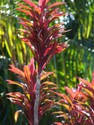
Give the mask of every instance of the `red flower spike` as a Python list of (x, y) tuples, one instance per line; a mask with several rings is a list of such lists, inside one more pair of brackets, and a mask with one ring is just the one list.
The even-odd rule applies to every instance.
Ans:
[[(23, 27), (23, 29), (19, 30), (22, 32), (23, 36), (19, 36), (30, 48), (34, 56), (31, 60), (30, 64), (23, 67), (23, 71), (19, 70), (19, 69), (12, 65), (10, 69), (9, 70), (13, 72), (18, 75), (18, 76), (21, 80), (21, 83), (19, 82), (8, 80), (9, 85), (10, 84), (15, 84), (22, 88), (23, 92), (23, 95), (19, 92), (12, 92), (7, 94), (8, 98), (14, 103), (20, 106), (21, 106), (28, 121), (30, 125), (36, 124), (38, 125), (38, 123), (44, 113), (48, 110), (55, 104), (54, 100), (56, 92), (52, 92), (57, 89), (57, 86), (53, 83), (48, 81), (42, 82), (53, 72), (42, 72), (51, 58), (56, 54), (57, 54), (64, 50), (64, 49), (68, 46), (63, 43), (58, 43), (57, 39), (63, 35), (66, 31), (64, 29), (62, 25), (64, 25), (62, 23), (56, 24), (53, 26), (51, 26), (51, 23), (55, 22), (55, 20), (59, 19), (60, 16), (64, 16), (65, 15), (63, 12), (59, 11), (59, 8), (54, 8), (65, 3), (61, 2), (57, 2), (49, 6), (48, 5), (49, 0), (39, 0), (37, 5), (36, 4), (29, 0), (23, 0), (24, 3), (25, 1), (25, 5), (21, 3), (18, 4), (19, 8), (16, 9), (21, 12), (22, 12), (27, 15), (28, 15), (30, 20), (22, 18), (20, 18), (20, 23)], [(69, 97), (68, 97), (64, 95), (58, 94), (56, 95), (60, 96), (65, 99), (68, 104), (69, 102), (71, 106), (72, 102)], [(16, 114), (16, 121), (19, 113), (19, 110)], [(34, 60), (37, 65), (35, 68), (34, 62)], [(41, 84), (40, 86), (40, 82), (41, 80)], [(40, 95), (38, 94), (36, 93), (40, 93)]]
[[(94, 125), (94, 82), (93, 84), (94, 77), (94, 73), (92, 73), (92, 78), (91, 82), (88, 81), (82, 78), (80, 78), (78, 79), (82, 82), (78, 85), (77, 84), (77, 89), (74, 89), (68, 88), (66, 85), (65, 90), (67, 91), (67, 95), (63, 94), (62, 94), (55, 92), (52, 91), (52, 92), (60, 97), (62, 98), (57, 102), (56, 103), (56, 104), (64, 107), (64, 111), (57, 111), (52, 114), (57, 114), (57, 117), (62, 117), (64, 121), (64, 125), (76, 125), (80, 124), (82, 125), (86, 125), (91, 124), (89, 125)], [(63, 125), (62, 121), (61, 123), (58, 122), (55, 124), (59, 124)], [(65, 110), (66, 108), (66, 112)], [(65, 116), (67, 115), (67, 117)], [(67, 114), (66, 113), (67, 111)]]
[(94, 109), (94, 71), (92, 74), (92, 81), (90, 82), (84, 79), (80, 78), (78, 79), (83, 83), (80, 85), (78, 85), (82, 87), (85, 92), (84, 91), (84, 95), (88, 98), (88, 100), (93, 111)]
[[(23, 94), (19, 92), (11, 92), (7, 94), (8, 100), (9, 98), (11, 102), (21, 107), (22, 107), (24, 114), (26, 117), (30, 125), (33, 125), (34, 119), (34, 106), (35, 98), (36, 84), (36, 80), (37, 72), (35, 68), (34, 62), (34, 58), (32, 58), (29, 65), (25, 65), (23, 68), (23, 71), (19, 70), (19, 69), (12, 65), (11, 64), (11, 68), (9, 70), (17, 74), (20, 78), (22, 82), (21, 83), (16, 81), (8, 80), (6, 81), (10, 84), (14, 84), (17, 85), (22, 88), (23, 92)], [(53, 98), (54, 100), (55, 96), (51, 91), (48, 90), (54, 90), (52, 89), (56, 90), (57, 88), (56, 89), (56, 84), (55, 84), (52, 82), (47, 81), (43, 82), (41, 81), (43, 80), (47, 78), (49, 78), (47, 77), (53, 73), (54, 72), (42, 72), (40, 78), (41, 82), (40, 97), (39, 110), (38, 108), (39, 120), (40, 120), (42, 116), (46, 111), (50, 110), (51, 107), (55, 104)], [(16, 117), (16, 119), (15, 122), (17, 119)], [(19, 111), (18, 112), (19, 114)]]
[[(21, 38), (30, 48), (34, 55), (34, 57), (38, 65), (38, 72), (41, 73), (41, 72), (45, 67), (49, 61), (55, 54), (59, 53), (67, 47), (68, 46), (63, 43), (59, 43), (57, 42), (57, 38), (61, 37), (65, 32), (65, 31), (62, 27), (63, 24), (62, 23), (56, 24), (52, 27), (50, 26), (50, 22), (51, 23), (60, 17), (65, 15), (64, 13), (59, 11), (59, 9), (54, 8), (65, 3), (61, 2), (57, 2), (49, 6), (47, 5), (49, 1), (50, 0), (39, 0), (38, 5), (34, 3), (29, 0), (24, 0), (24, 2), (28, 5), (18, 4), (21, 5), (18, 9), (17, 7), (18, 10), (26, 14), (30, 17), (31, 20), (30, 21), (22, 18), (19, 18), (22, 20), (21, 24), (23, 25), (24, 29), (23, 31), (24, 37)], [(26, 32), (27, 30), (27, 33), (24, 33)], [(27, 34), (27, 37), (26, 35)]]

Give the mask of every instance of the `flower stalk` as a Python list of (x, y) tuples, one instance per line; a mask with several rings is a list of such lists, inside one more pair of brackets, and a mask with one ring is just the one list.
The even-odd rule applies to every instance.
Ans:
[(36, 87), (35, 94), (36, 96), (34, 106), (34, 125), (38, 125), (39, 124), (38, 111), (39, 106), (40, 92), (40, 86), (41, 86), (40, 81), (40, 77), (39, 73), (36, 77)]

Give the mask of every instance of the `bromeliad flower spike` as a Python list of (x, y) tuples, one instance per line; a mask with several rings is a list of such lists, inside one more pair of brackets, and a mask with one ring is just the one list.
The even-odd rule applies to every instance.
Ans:
[(63, 106), (65, 108), (61, 108), (65, 110), (60, 111), (60, 110), (53, 113), (54, 115), (55, 113), (57, 117), (62, 117), (63, 123), (61, 122), (55, 122), (54, 125), (94, 125), (94, 71), (92, 74), (92, 80), (91, 82), (86, 80), (82, 78), (77, 78), (81, 81), (80, 82), (77, 86), (77, 89), (72, 88), (72, 89), (66, 86), (65, 89), (67, 92), (67, 94), (61, 94), (56, 92), (52, 92), (54, 93), (61, 97), (58, 102), (55, 102), (59, 105)]
[[(20, 31), (23, 32), (24, 35), (22, 36), (18, 36), (27, 44), (28, 44), (31, 49), (35, 59), (38, 64), (38, 72), (41, 73), (41, 72), (49, 61), (53, 55), (59, 53), (67, 47), (64, 43), (58, 43), (58, 38), (62, 36), (65, 32), (65, 31), (62, 25), (64, 25), (61, 23), (55, 24), (52, 26), (50, 26), (50, 24), (61, 16), (63, 16), (66, 14), (63, 12), (59, 11), (58, 7), (57, 9), (56, 7), (65, 3), (61, 2), (57, 2), (49, 6), (47, 5), (49, 1), (50, 0), (39, 0), (38, 5), (29, 0), (22, 0), (27, 4), (25, 5), (24, 5), (20, 3), (18, 4), (19, 6), (20, 7), (16, 9), (24, 13), (30, 17), (30, 20), (24, 19), (25, 18), (20, 18), (21, 22), (20, 21), (20, 25), (21, 23), (24, 29)], [(25, 35), (26, 34), (28, 35)]]
[[(9, 84), (15, 84), (19, 86), (23, 89), (23, 93), (17, 92), (12, 92), (7, 94), (8, 98), (14, 103), (22, 107), (23, 111), (23, 113), (26, 117), (30, 125), (39, 125), (39, 121), (42, 116), (45, 112), (46, 111), (50, 109), (53, 104), (54, 106), (54, 100), (50, 97), (54, 97), (52, 96), (56, 95), (49, 90), (55, 90), (57, 86), (53, 83), (48, 81), (42, 82), (41, 80), (51, 74), (53, 73), (49, 73), (45, 72), (43, 75), (43, 71), (47, 64), (54, 55), (63, 51), (67, 46), (63, 43), (58, 43), (58, 38), (63, 36), (62, 35), (67, 31), (64, 30), (63, 25), (62, 23), (55, 24), (55, 20), (59, 19), (60, 16), (64, 16), (65, 14), (58, 9), (57, 7), (64, 4), (63, 2), (56, 2), (50, 5), (48, 5), (49, 0), (39, 0), (37, 5), (30, 0), (23, 0), (23, 3), (19, 3), (18, 6), (17, 10), (27, 15), (29, 19), (27, 19), (20, 17), (20, 23), (23, 27), (24, 28), (19, 31), (23, 34), (23, 36), (19, 35), (19, 36), (23, 42), (24, 41), (30, 48), (32, 52), (34, 57), (31, 61), (29, 67), (28, 65), (24, 66), (23, 71), (20, 70), (13, 65), (12, 64), (9, 70), (17, 74), (21, 80), (22, 82), (13, 81), (9, 80), (8, 81)], [(15, 115), (15, 120), (17, 120), (17, 118), (18, 114), (22, 111), (17, 111)]]
[[(32, 59), (30, 63), (30, 65), (26, 65), (23, 67), (23, 71), (19, 70), (19, 69), (12, 65), (11, 64), (11, 68), (9, 70), (13, 72), (19, 76), (17, 77), (21, 79), (19, 80), (23, 82), (21, 82), (9, 80), (6, 81), (10, 84), (14, 84), (17, 85), (21, 87), (23, 91), (23, 93), (19, 92), (11, 92), (7, 94), (8, 100), (9, 98), (12, 102), (12, 103), (16, 104), (22, 108), (22, 111), (20, 110), (16, 111), (15, 116), (15, 121), (17, 121), (17, 118), (20, 112), (21, 112), (24, 114), (28, 121), (30, 125), (34, 125), (35, 124), (34, 121), (34, 106), (36, 90), (36, 81), (37, 71), (35, 69), (34, 63), (34, 59)], [(56, 84), (55, 84), (52, 82), (48, 81), (44, 81), (48, 76), (52, 74), (52, 72), (44, 72), (46, 73), (42, 73), (40, 77), (41, 83), (40, 91), (40, 95), (38, 111), (38, 120), (40, 120), (44, 113), (50, 109), (54, 104), (54, 102), (53, 98), (55, 98), (53, 92), (52, 94), (50, 90), (55, 90), (57, 89)]]

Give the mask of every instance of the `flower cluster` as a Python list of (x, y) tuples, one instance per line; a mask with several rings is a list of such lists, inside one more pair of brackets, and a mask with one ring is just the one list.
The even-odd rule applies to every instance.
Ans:
[(90, 82), (84, 79), (80, 78), (78, 79), (81, 81), (78, 85), (77, 89), (71, 89), (67, 87), (65, 87), (66, 92), (67, 90), (67, 95), (58, 93), (56, 92), (52, 92), (54, 93), (61, 97), (61, 99), (57, 102), (55, 102), (59, 105), (62, 105), (66, 110), (66, 112), (62, 111), (59, 111), (52, 113), (55, 114), (59, 117), (62, 117), (64, 121), (63, 123), (61, 122), (56, 122), (55, 125), (88, 125), (88, 124), (90, 125), (94, 125), (94, 73), (93, 71), (92, 80), (91, 82)]
[[(8, 100), (9, 98), (12, 102), (13, 103), (19, 105), (21, 108), (22, 106), (22, 111), (21, 110), (16, 112), (15, 115), (15, 119), (16, 117), (15, 122), (17, 118), (17, 117), (20, 112), (23, 112), (23, 113), (26, 117), (28, 121), (31, 124), (29, 125), (33, 125), (34, 123), (34, 107), (35, 97), (36, 83), (36, 79), (37, 71), (35, 69), (34, 65), (34, 61), (33, 57), (30, 63), (30, 65), (26, 65), (23, 67), (23, 71), (19, 70), (19, 69), (12, 65), (11, 64), (11, 68), (9, 70), (18, 75), (18, 79), (19, 77), (21, 82), (9, 80), (6, 81), (10, 84), (17, 85), (22, 88), (23, 92), (24, 93), (18, 92), (11, 92), (7, 94)], [(52, 83), (54, 82), (47, 81), (45, 80), (48, 76), (52, 74), (52, 72), (43, 72), (40, 77), (41, 82), (40, 95), (39, 109), (38, 110), (39, 120), (40, 120), (44, 113), (48, 110), (54, 105), (54, 100), (52, 99), (56, 96), (51, 92), (51, 90), (55, 90), (57, 89), (56, 84)]]
[(49, 0), (39, 0), (37, 5), (36, 4), (29, 0), (23, 0), (23, 3), (18, 3), (19, 8), (18, 6), (17, 10), (27, 15), (28, 19), (26, 19), (22, 17), (18, 18), (20, 19), (20, 23), (23, 27), (24, 28), (19, 30), (22, 35), (18, 35), (21, 39), (23, 41), (29, 46), (31, 50), (34, 57), (31, 60), (30, 64), (23, 67), (23, 71), (17, 68), (13, 65), (11, 65), (9, 70), (16, 74), (20, 80), (18, 81), (6, 80), (10, 84), (15, 84), (21, 87), (23, 91), (23, 93), (19, 92), (11, 92), (7, 94), (8, 98), (14, 103), (22, 107), (22, 112), (21, 110), (16, 112), (15, 115), (15, 121), (17, 121), (18, 114), (21, 112), (25, 115), (30, 125), (38, 125), (39, 121), (45, 112), (51, 108), (55, 103), (54, 98), (56, 95), (51, 91), (55, 91), (57, 89), (56, 85), (52, 82), (44, 80), (53, 72), (43, 72), (43, 71), (47, 64), (54, 55), (59, 53), (63, 51), (63, 50), (68, 46), (63, 43), (65, 42), (58, 42), (58, 38), (63, 36), (62, 35), (67, 31), (64, 30), (63, 25), (62, 23), (55, 24), (55, 20), (59, 19), (60, 16), (65, 16), (64, 12), (61, 12), (57, 7), (64, 4), (63, 2), (56, 2), (50, 5), (48, 5)]
[(66, 14), (63, 12), (59, 11), (58, 7), (57, 9), (56, 7), (65, 3), (61, 2), (57, 2), (49, 6), (46, 4), (50, 1), (48, 0), (39, 0), (38, 5), (35, 4), (29, 0), (22, 0), (28, 5), (24, 5), (20, 3), (18, 4), (19, 6), (20, 7), (16, 9), (24, 13), (29, 16), (29, 21), (28, 19), (20, 18), (21, 22), (19, 23), (22, 24), (23, 28), (22, 30), (21, 28), (21, 32), (23, 32), (23, 36), (19, 36), (25, 43), (29, 45), (29, 47), (30, 47), (35, 59), (38, 64), (38, 71), (41, 72), (44, 68), (51, 58), (53, 56), (58, 53), (59, 53), (64, 50), (67, 46), (63, 43), (58, 43), (58, 38), (62, 36), (65, 32), (64, 28), (62, 23), (57, 23), (59, 24), (50, 25), (57, 19), (61, 16), (63, 16)]

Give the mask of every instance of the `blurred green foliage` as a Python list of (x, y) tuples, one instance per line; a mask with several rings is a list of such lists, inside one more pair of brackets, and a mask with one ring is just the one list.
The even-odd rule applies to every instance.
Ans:
[[(64, 93), (64, 86), (67, 86), (74, 87), (77, 85), (78, 81), (75, 76), (79, 76), (87, 79), (91, 79), (91, 75), (93, 70), (94, 70), (94, 21), (94, 4), (93, 0), (65, 0), (66, 4), (66, 5), (60, 8), (68, 14), (63, 20), (60, 21), (64, 21), (66, 29), (71, 29), (62, 39), (63, 42), (66, 42), (68, 40), (69, 47), (62, 53), (54, 57), (50, 62), (47, 67), (47, 70), (56, 72), (55, 73), (55, 74), (51, 79), (51, 80), (56, 82), (59, 86), (60, 91)], [(9, 79), (18, 79), (13, 74), (8, 71), (9, 65), (9, 64), (13, 63), (14, 64), (21, 69), (24, 64), (27, 64), (32, 56), (32, 54), (30, 50), (17, 36), (18, 31), (17, 30), (21, 27), (18, 22), (19, 22), (18, 17), (21, 16), (25, 16), (14, 9), (17, 7), (17, 2), (19, 2), (22, 0), (0, 0), (0, 125), (5, 125), (7, 122), (7, 125), (28, 125), (27, 121), (26, 121), (22, 115), (21, 114), (17, 123), (14, 123), (14, 117), (13, 119), (14, 112), (20, 107), (15, 107), (15, 105), (11, 104), (6, 98), (6, 93), (12, 90), (18, 91), (22, 91), (19, 88), (8, 85), (7, 86), (6, 80)], [(49, 125), (52, 123), (47, 123), (51, 118), (53, 122), (53, 118), (49, 115), (46, 114), (43, 119), (43, 123), (41, 120), (41, 125), (45, 123), (45, 122)], [(54, 0), (50, 0), (51, 3)], [(60, 1), (62, 0), (57, 0)]]

